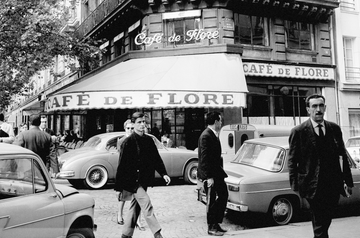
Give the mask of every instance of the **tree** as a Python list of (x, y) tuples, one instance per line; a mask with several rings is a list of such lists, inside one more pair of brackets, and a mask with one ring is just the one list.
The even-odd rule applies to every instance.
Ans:
[(99, 50), (90, 38), (86, 41), (78, 38), (74, 32), (62, 32), (59, 30), (65, 26), (68, 18), (68, 9), (64, 5), (64, 1), (60, 0), (2, 0), (0, 8), (0, 108), (6, 108), (10, 103), (11, 96), (19, 94), (32, 76), (39, 71), (50, 67), (53, 63), (54, 57), (58, 55), (68, 56), (72, 59), (76, 59), (83, 65), (89, 62), (93, 64), (96, 63)]

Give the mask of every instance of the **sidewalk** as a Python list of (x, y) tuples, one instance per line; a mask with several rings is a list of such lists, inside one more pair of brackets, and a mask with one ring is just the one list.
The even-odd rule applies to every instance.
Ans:
[[(299, 223), (292, 223), (288, 225), (284, 226), (278, 226), (274, 227), (253, 229), (237, 231), (231, 231), (226, 233), (221, 237), (246, 238), (313, 238), (312, 226), (311, 222), (301, 222)], [(356, 216), (352, 217), (344, 218), (339, 218), (333, 219), (332, 223), (329, 230), (329, 236), (332, 238), (342, 238), (357, 237), (360, 232), (360, 216)], [(209, 238), (214, 236), (205, 235), (198, 238)]]

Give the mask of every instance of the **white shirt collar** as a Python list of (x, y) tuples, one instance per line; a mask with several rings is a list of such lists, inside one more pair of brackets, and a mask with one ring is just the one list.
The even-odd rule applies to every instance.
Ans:
[(212, 127), (208, 126), (208, 128), (212, 130), (217, 137), (218, 137), (218, 132), (215, 131)]

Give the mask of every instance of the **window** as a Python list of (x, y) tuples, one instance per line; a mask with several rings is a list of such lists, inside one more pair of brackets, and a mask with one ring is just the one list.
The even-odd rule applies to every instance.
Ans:
[(354, 58), (353, 52), (355, 51), (354, 47), (354, 43), (355, 39), (354, 38), (344, 37), (343, 40), (343, 44), (344, 50), (343, 48), (344, 53), (345, 69), (346, 79), (347, 81), (360, 80), (360, 67), (355, 67)]
[(360, 134), (360, 110), (352, 109), (354, 110), (349, 109), (349, 118), (350, 132), (350, 136), (359, 136)]
[(200, 30), (201, 28), (201, 22), (199, 17), (194, 17), (196, 18), (185, 18), (169, 19), (165, 20), (165, 34), (166, 44), (169, 45), (182, 45), (199, 43), (200, 41), (201, 40), (196, 40), (187, 36), (187, 33), (192, 30)]
[(234, 36), (235, 40), (235, 44), (245, 44), (252, 45), (267, 46), (269, 45), (268, 36), (269, 34), (268, 29), (267, 18), (256, 16), (251, 16), (238, 14), (234, 14), (235, 29)]
[(314, 25), (305, 23), (290, 21), (286, 21), (286, 26), (287, 46), (289, 49), (306, 50), (313, 50), (314, 48), (314, 31), (313, 26)]
[(356, 9), (355, 0), (341, 0), (340, 5), (341, 10), (351, 11), (355, 11)]
[(121, 38), (114, 43), (115, 49), (115, 57), (117, 57), (125, 53), (125, 38), (123, 37)]

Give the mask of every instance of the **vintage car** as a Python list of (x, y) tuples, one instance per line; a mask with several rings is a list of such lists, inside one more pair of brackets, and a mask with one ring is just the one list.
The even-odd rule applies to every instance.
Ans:
[[(103, 187), (109, 182), (114, 182), (118, 165), (119, 155), (116, 146), (118, 139), (124, 136), (126, 132), (111, 132), (109, 133), (104, 133), (93, 136), (80, 148), (72, 150), (63, 154), (59, 157), (60, 171), (58, 175), (59, 178), (67, 179), (72, 185), (76, 187), (84, 185), (89, 188), (94, 189), (98, 189)], [(172, 177), (182, 177), (188, 184), (196, 184), (196, 177), (198, 161), (197, 152), (191, 150), (176, 148), (167, 148), (157, 139), (153, 136), (149, 134), (153, 139), (163, 160), (169, 176)], [(156, 172), (156, 176), (159, 177), (159, 176)]]
[(93, 198), (86, 194), (80, 193), (75, 189), (71, 187), (63, 185), (54, 185), (41, 158), (31, 151), (22, 147), (10, 144), (0, 143), (0, 238), (57, 238), (61, 237), (82, 238), (94, 238), (94, 233), (96, 226), (94, 223), (94, 210), (95, 202)]
[(355, 137), (351, 137), (346, 141), (345, 146), (348, 152), (356, 163), (359, 164), (360, 164), (360, 136), (353, 136)]
[[(225, 180), (229, 193), (227, 209), (239, 212), (246, 213), (250, 212), (264, 214), (268, 216), (270, 222), (279, 225), (284, 225), (289, 223), (298, 212), (309, 208), (306, 200), (300, 198), (290, 187), (287, 159), (288, 149), (288, 137), (268, 137), (248, 140), (244, 142), (232, 161), (224, 164), (224, 168), (228, 176)], [(349, 198), (340, 197), (340, 205), (356, 206), (360, 206), (360, 172), (356, 167), (354, 161), (350, 159), (352, 174), (354, 182), (353, 195)], [(206, 198), (200, 183), (198, 189), (199, 189), (198, 200), (206, 203)]]

